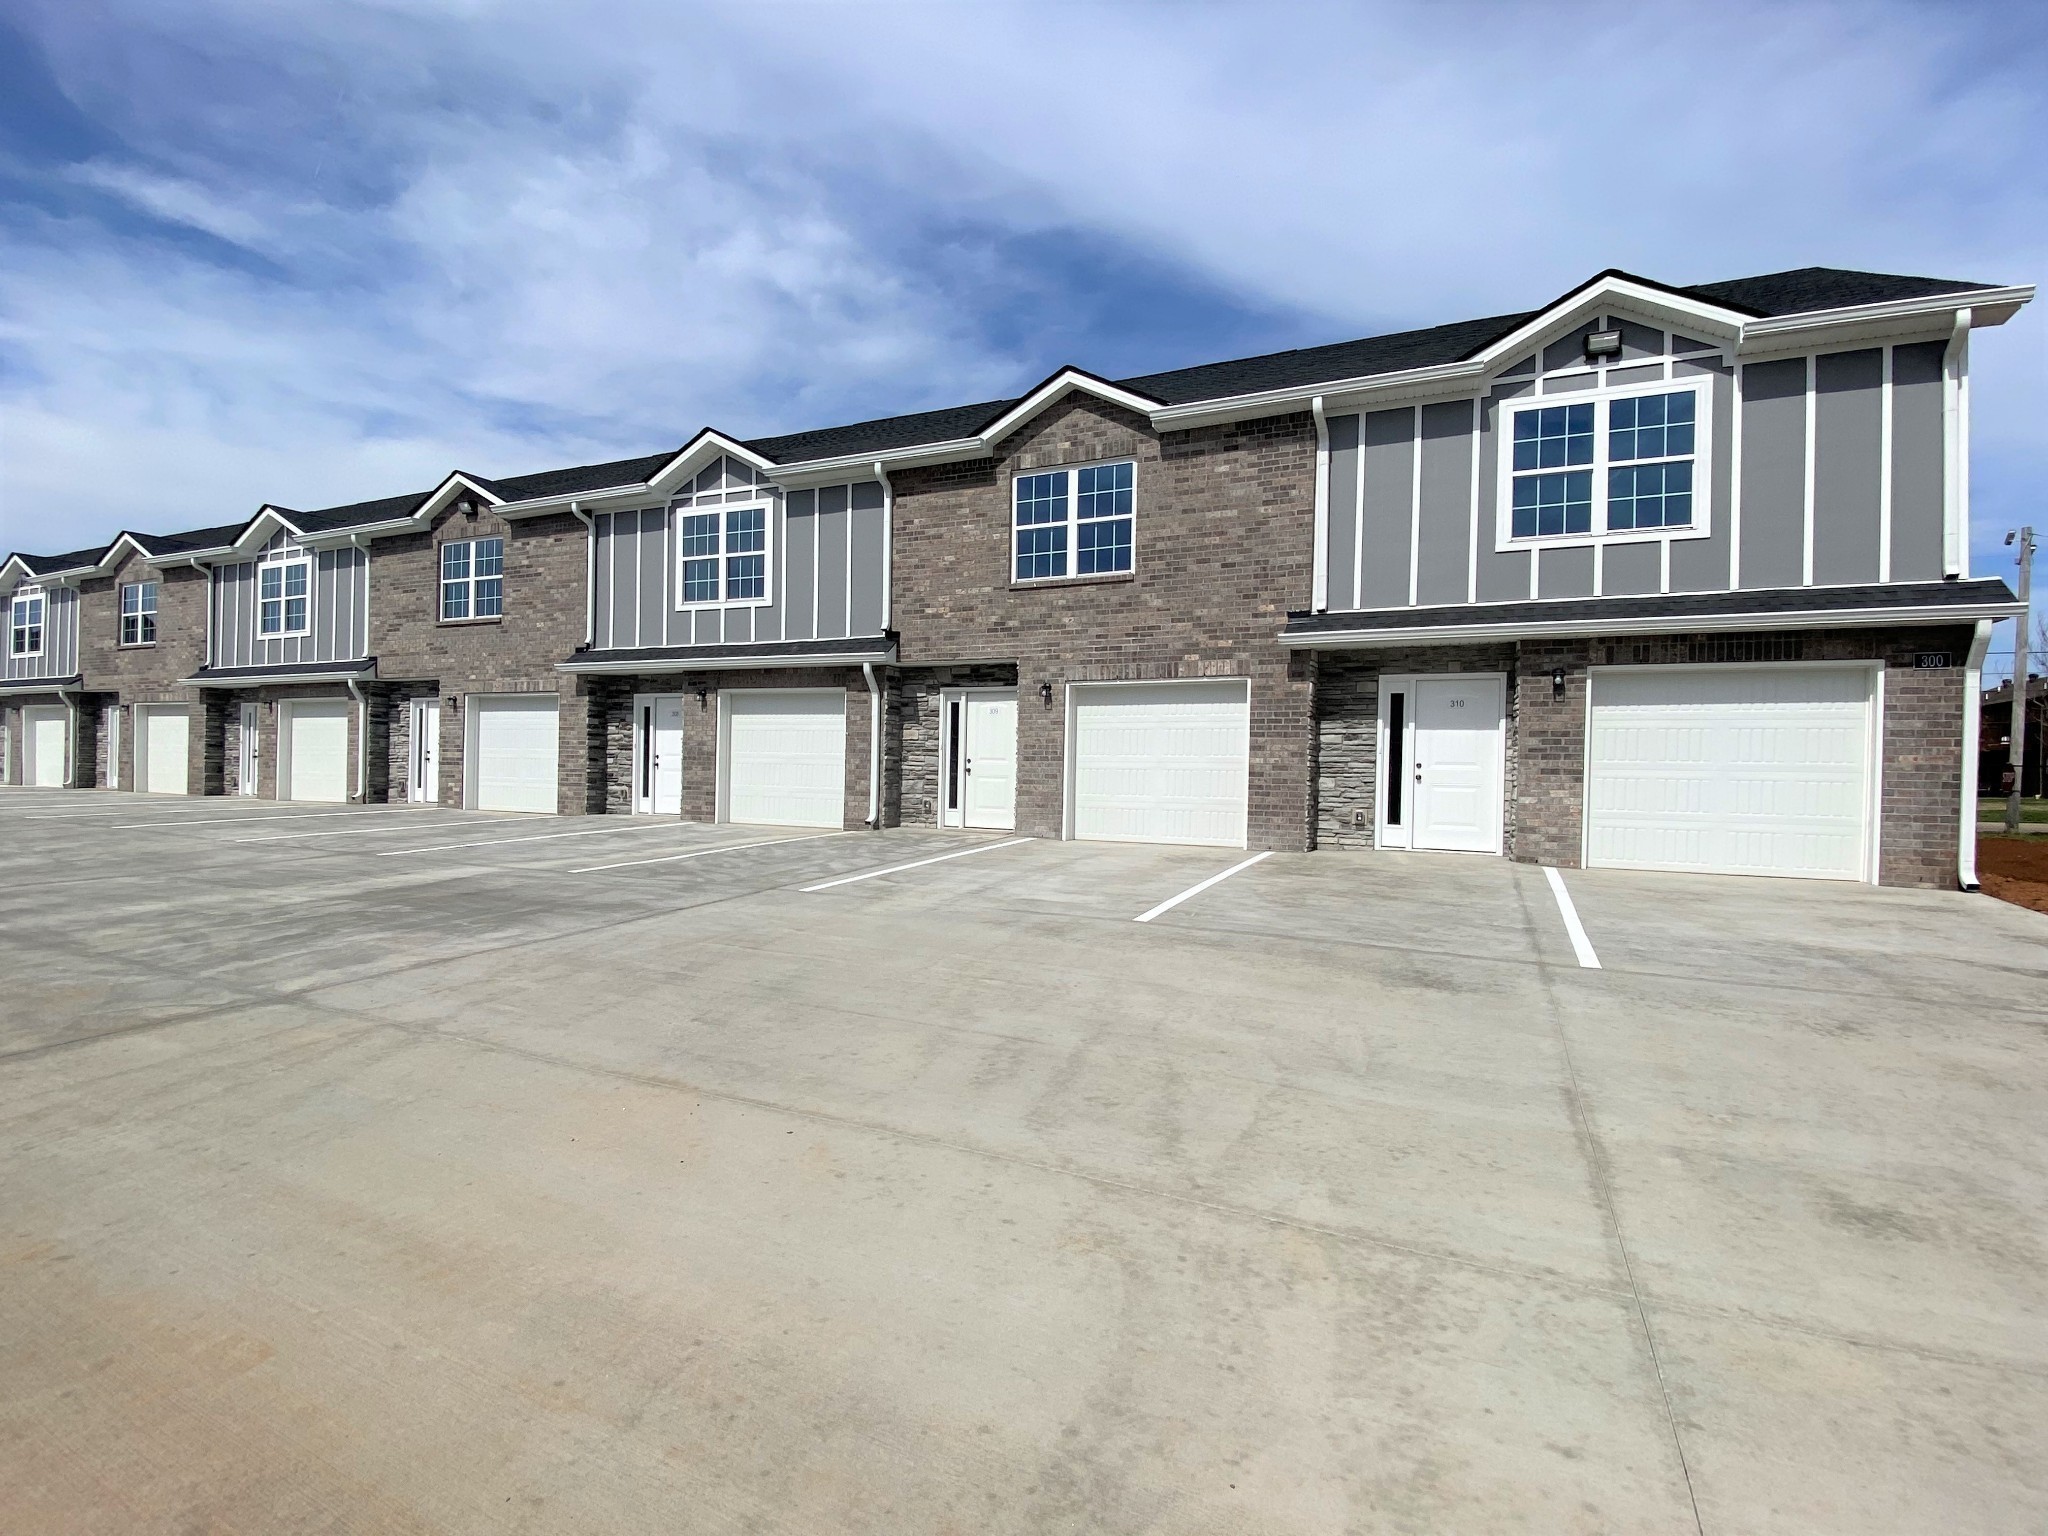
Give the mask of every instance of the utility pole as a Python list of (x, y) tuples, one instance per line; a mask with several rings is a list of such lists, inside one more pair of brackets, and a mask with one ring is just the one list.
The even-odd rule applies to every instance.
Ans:
[(2023, 607), (2016, 639), (2013, 674), (2013, 699), (2008, 748), (2012, 784), (2005, 812), (2004, 825), (2008, 834), (2017, 833), (2022, 821), (2022, 793), (2026, 756), (2031, 631), (2032, 623), (2030, 600), (2031, 570), (2034, 552), (2034, 533), (2030, 526), (2006, 534), (2005, 544), (2019, 543), (2017, 596)]

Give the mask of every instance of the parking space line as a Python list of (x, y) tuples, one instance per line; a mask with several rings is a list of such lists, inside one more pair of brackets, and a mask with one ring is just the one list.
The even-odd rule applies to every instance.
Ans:
[(1148, 923), (1184, 902), (1242, 871), (1270, 857), (1272, 851), (1268, 850), (1254, 855), (1227, 869), (1211, 876), (1132, 919), (1141, 923)]
[(518, 843), (639, 831), (666, 830), (672, 831), (701, 824), (663, 818), (624, 826), (596, 828), (575, 831), (470, 841), (379, 852), (376, 857), (401, 856)]
[(1582, 968), (1599, 969), (1601, 965), (1586, 933), (1559, 870), (1551, 866), (1543, 866), (1545, 875), (1554, 895), (1579, 964)]
[(251, 844), (290, 840), (297, 841), (340, 836), (354, 836), (425, 830), (431, 832), (504, 823), (521, 819), (515, 816), (474, 821), (424, 821), (417, 827), (387, 822), (373, 827), (276, 834), (255, 838), (234, 838), (227, 841), (240, 844)]
[(611, 863), (574, 869), (570, 873), (581, 874), (681, 861), (745, 849), (767, 847), (855, 835), (848, 830), (795, 837), (775, 838), (692, 850), (684, 853)]
[(802, 888), (803, 893), (812, 893), (964, 857), (1008, 847), (1031, 841), (1028, 836), (974, 847), (828, 881)]
[(417, 813), (397, 808), (372, 808), (320, 813), (296, 813), (288, 815), (267, 816), (251, 813), (200, 821), (172, 823), (162, 819), (140, 823), (121, 823), (111, 826), (109, 830), (149, 829), (164, 826), (179, 826), (234, 825), (306, 819), (333, 819), (338, 817), (412, 815)]

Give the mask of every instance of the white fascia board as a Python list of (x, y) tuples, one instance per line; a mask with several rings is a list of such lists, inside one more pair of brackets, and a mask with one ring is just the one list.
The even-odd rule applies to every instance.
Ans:
[(1705, 328), (1739, 336), (1751, 321), (1740, 311), (1617, 277), (1607, 277), (1593, 282), (1543, 310), (1519, 328), (1485, 348), (1476, 359), (1488, 365), (1509, 360), (1512, 355), (1535, 343), (1543, 334), (1579, 310), (1619, 300), (1666, 314), (1679, 315)]
[(706, 428), (645, 483), (645, 489), (651, 494), (665, 499), (687, 480), (703, 469), (713, 458), (723, 456), (736, 458), (758, 471), (774, 471), (772, 462), (723, 433)]
[(181, 560), (182, 556), (158, 557), (148, 550), (129, 532), (123, 531), (112, 542), (94, 568), (95, 572), (103, 574), (113, 569), (118, 562), (124, 548), (134, 551), (145, 563), (155, 563), (159, 558)]
[(1326, 412), (1342, 414), (1349, 409), (1384, 397), (1411, 394), (1469, 394), (1474, 384), (1484, 376), (1487, 365), (1474, 359), (1460, 362), (1194, 402), (1159, 408), (1149, 412), (1156, 426), (1182, 429), (1290, 409), (1305, 409), (1316, 395), (1324, 396)]
[(1972, 312), (1972, 327), (2002, 324), (2034, 297), (2034, 285), (2017, 285), (1754, 319), (1743, 324), (1744, 341), (1793, 333), (1884, 323), (1947, 315), (1965, 307)]
[(2015, 616), (2025, 611), (2017, 602), (1904, 607), (1848, 611), (1753, 611), (1740, 614), (1525, 621), (1514, 623), (1468, 623), (1278, 636), (1282, 644), (1297, 650), (1344, 650), (1511, 639), (1685, 633), (1705, 631), (1801, 628), (1851, 628), (1924, 623), (1964, 623)]
[(340, 681), (364, 682), (377, 680), (377, 667), (373, 664), (367, 668), (351, 670), (340, 666), (330, 670), (300, 672), (250, 673), (224, 677), (186, 677), (178, 679), (176, 685), (204, 689), (223, 689), (304, 684), (319, 685)]
[(1069, 390), (1077, 389), (1150, 418), (1162, 408), (1162, 402), (1119, 387), (1069, 367), (1060, 371), (990, 423), (977, 434), (977, 441), (992, 447)]
[(301, 541), (307, 536), (277, 508), (265, 505), (256, 515), (249, 524), (227, 549), (227, 553), (238, 557), (259, 551), (272, 533), (281, 530)]

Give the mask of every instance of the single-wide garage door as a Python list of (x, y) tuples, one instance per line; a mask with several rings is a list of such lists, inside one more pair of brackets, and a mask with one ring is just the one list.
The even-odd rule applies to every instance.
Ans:
[(289, 763), (288, 800), (338, 803), (347, 801), (349, 777), (348, 725), (351, 703), (345, 700), (296, 701), (288, 705), (286, 754)]
[(1076, 838), (1243, 847), (1246, 843), (1249, 727), (1248, 683), (1236, 681), (1074, 686), (1073, 828)]
[(550, 813), (557, 811), (559, 708), (556, 694), (481, 698), (472, 695), (474, 807), (487, 810)]
[(1587, 862), (1599, 866), (1848, 879), (1865, 879), (1871, 842), (1872, 672), (1867, 668), (1731, 667), (1594, 671), (1592, 681), (1587, 797)]
[(845, 745), (846, 701), (845, 691), (787, 691), (728, 692), (721, 698), (725, 711), (725, 819), (733, 822), (838, 828), (844, 823), (846, 787)]
[(189, 717), (184, 707), (141, 709), (142, 721), (140, 733), (144, 759), (141, 785), (145, 793), (183, 795), (188, 792)]
[(28, 783), (42, 787), (62, 787), (66, 781), (68, 716), (64, 709), (23, 711), (26, 737), (24, 754)]

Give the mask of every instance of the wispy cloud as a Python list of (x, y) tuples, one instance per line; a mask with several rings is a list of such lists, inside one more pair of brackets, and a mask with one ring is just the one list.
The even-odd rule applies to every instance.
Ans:
[[(2003, 280), (2038, 276), (2044, 247), (2042, 19), (2012, 10), (1870, 4), (1666, 6), (1019, 4), (336, 3), (288, 9), (235, 0), (39, 0), (12, 45), (26, 111), (0, 112), (0, 355), (0, 542), (40, 547), (91, 540), (118, 526), (226, 521), (265, 499), (314, 506), (429, 484), (452, 465), (499, 473), (670, 446), (703, 423), (762, 433), (1007, 393), (1069, 359), (1115, 374), (1528, 306), (1611, 264), (1687, 282), (1817, 262)], [(2042, 325), (2030, 315), (1978, 346), (1978, 488), (1984, 537), (2028, 505), (2044, 459)]]

